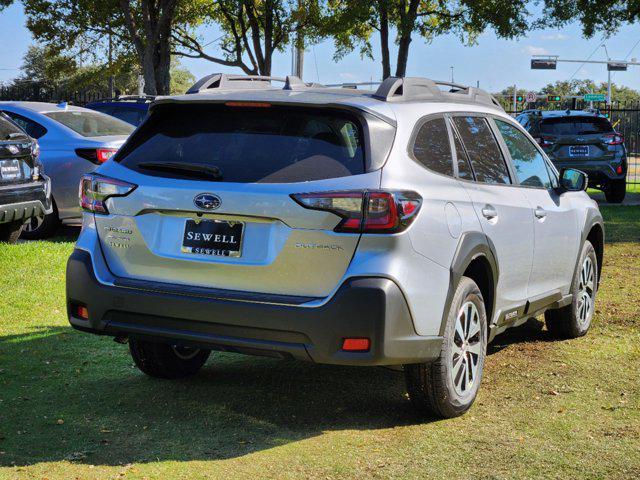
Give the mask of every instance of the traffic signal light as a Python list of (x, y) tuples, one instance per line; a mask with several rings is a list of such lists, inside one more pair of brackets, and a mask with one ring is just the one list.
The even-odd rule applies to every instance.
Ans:
[(559, 95), (548, 95), (547, 97), (547, 101), (550, 102), (560, 102), (562, 99), (563, 98)]
[(526, 100), (525, 99), (524, 95), (517, 95), (516, 98), (517, 103), (522, 103)]

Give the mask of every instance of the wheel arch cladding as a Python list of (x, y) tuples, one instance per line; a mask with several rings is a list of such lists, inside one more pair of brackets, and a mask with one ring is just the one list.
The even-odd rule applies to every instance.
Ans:
[(440, 326), (440, 335), (444, 334), (448, 314), (456, 288), (462, 276), (467, 276), (476, 282), (483, 296), (487, 315), (487, 325), (489, 326), (493, 317), (495, 300), (495, 292), (499, 275), (499, 268), (491, 241), (485, 234), (478, 232), (466, 232), (460, 238), (450, 269), (450, 277), (449, 286)]

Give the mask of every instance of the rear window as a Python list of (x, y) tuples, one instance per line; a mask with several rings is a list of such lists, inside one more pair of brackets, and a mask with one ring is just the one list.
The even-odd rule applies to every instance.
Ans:
[(613, 128), (607, 119), (600, 117), (584, 117), (574, 116), (572, 117), (564, 117), (544, 119), (540, 125), (540, 133), (550, 135), (583, 135), (609, 133), (613, 132)]
[[(194, 178), (200, 166), (219, 172), (219, 181), (245, 183), (288, 183), (341, 177), (365, 173), (362, 128), (357, 118), (342, 111), (296, 107), (229, 107), (214, 105), (183, 105), (179, 107), (169, 105), (158, 107), (119, 152), (115, 159), (125, 166), (149, 175), (185, 178)], [(162, 163), (171, 165), (169, 169), (162, 169)]]
[(132, 125), (113, 117), (97, 112), (75, 111), (57, 111), (45, 113), (46, 116), (64, 125), (79, 134), (85, 137), (95, 137), (117, 135), (128, 135), (135, 129)]
[(9, 140), (16, 136), (24, 135), (24, 132), (19, 128), (0, 114), (0, 141)]

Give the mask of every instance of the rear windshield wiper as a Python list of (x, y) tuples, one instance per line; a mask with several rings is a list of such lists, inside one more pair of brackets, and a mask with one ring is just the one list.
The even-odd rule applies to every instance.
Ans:
[(21, 132), (17, 132), (15, 133), (11, 133), (6, 136), (7, 141), (8, 140), (12, 140), (18, 138), (29, 138), (29, 136), (25, 133)]
[(205, 178), (215, 180), (222, 180), (222, 172), (217, 166), (211, 166), (195, 163), (169, 162), (140, 162), (137, 166), (142, 169), (179, 173), (183, 175), (199, 178)]

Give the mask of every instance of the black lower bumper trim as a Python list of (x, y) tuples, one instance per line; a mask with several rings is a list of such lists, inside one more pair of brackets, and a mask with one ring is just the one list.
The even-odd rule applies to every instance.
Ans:
[[(308, 360), (320, 363), (355, 365), (394, 365), (430, 361), (439, 355), (442, 341), (441, 337), (422, 337), (415, 333), (407, 304), (398, 286), (390, 279), (365, 277), (351, 279), (344, 283), (329, 302), (317, 307), (249, 302), (199, 296), (189, 296), (155, 290), (143, 290), (139, 282), (136, 289), (102, 284), (96, 279), (89, 252), (75, 249), (67, 263), (67, 304), (71, 324), (79, 330), (119, 337), (140, 337), (178, 344), (242, 353)], [(371, 350), (367, 352), (345, 352), (341, 350), (344, 337), (365, 337), (371, 340)], [(86, 305), (90, 319), (85, 320), (75, 317), (73, 305)]]

